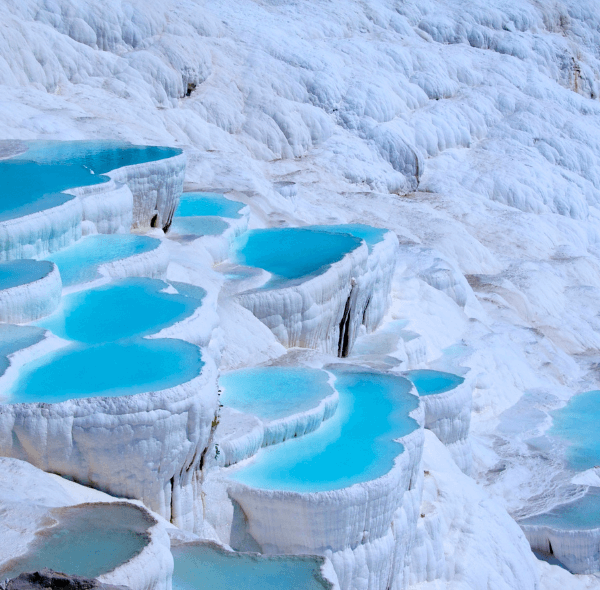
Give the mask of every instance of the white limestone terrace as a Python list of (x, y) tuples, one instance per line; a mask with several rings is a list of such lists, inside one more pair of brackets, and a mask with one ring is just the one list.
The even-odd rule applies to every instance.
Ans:
[(261, 287), (237, 294), (234, 298), (271, 329), (281, 343), (288, 348), (296, 346), (312, 348), (344, 357), (350, 352), (360, 326), (364, 325), (369, 332), (375, 329), (385, 313), (390, 301), (391, 279), (394, 273), (398, 245), (396, 236), (388, 231), (357, 225), (341, 226), (318, 226), (250, 231), (239, 239), (233, 258), (241, 264), (261, 268), (271, 273), (273, 277)]
[(69, 142), (29, 141), (25, 152), (0, 160), (0, 167), (4, 183), (2, 188), (4, 204), (0, 213), (0, 260), (23, 258), (39, 258), (71, 244), (87, 233), (104, 233), (127, 232), (132, 228), (160, 227), (168, 230), (182, 188), (185, 169), (185, 157), (180, 149), (145, 146), (133, 146), (124, 142), (93, 141), (87, 142)]
[(22, 260), (7, 262), (0, 262), (0, 322), (13, 323), (26, 323), (48, 315), (54, 311), (59, 305), (62, 289), (62, 282), (58, 267), (50, 261)]
[(25, 462), (0, 456), (0, 497), (4, 509), (0, 515), (0, 579), (11, 577), (21, 569), (36, 570), (51, 564), (55, 570), (96, 578), (105, 583), (126, 586), (132, 590), (168, 590), (171, 586), (173, 566), (168, 533), (169, 525), (157, 515), (153, 515), (139, 503), (116, 498), (42, 471)]

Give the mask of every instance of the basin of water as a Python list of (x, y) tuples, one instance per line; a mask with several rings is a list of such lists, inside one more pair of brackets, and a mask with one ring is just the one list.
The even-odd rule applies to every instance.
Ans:
[(104, 174), (116, 168), (159, 160), (180, 154), (181, 150), (174, 148), (147, 146), (137, 146), (118, 141), (27, 141), (27, 152), (0, 161), (0, 176), (2, 183), (0, 190), (0, 221), (12, 219), (57, 206), (75, 198), (61, 191), (71, 188), (102, 183), (110, 180)]
[(182, 235), (207, 236), (220, 235), (229, 227), (228, 223), (218, 217), (208, 217), (175, 217), (170, 228), (170, 232)]
[(443, 393), (454, 389), (465, 381), (463, 377), (449, 373), (432, 370), (413, 370), (404, 373), (404, 376), (414, 384), (420, 396), (433, 395)]
[(93, 578), (112, 571), (122, 564), (139, 554), (150, 541), (149, 529), (156, 523), (148, 513), (134, 505), (122, 503), (99, 503), (97, 504), (84, 504), (66, 508), (58, 508), (51, 511), (52, 518), (56, 520), (56, 524), (38, 532), (34, 541), (30, 544), (28, 553), (10, 561), (0, 568), (0, 579), (13, 578), (25, 572), (38, 571), (46, 567), (59, 572)]
[(113, 341), (121, 339), (152, 334), (189, 316), (201, 305), (201, 300), (184, 294), (174, 294), (161, 292), (169, 286), (161, 280), (142, 278), (128, 278), (95, 288), (64, 296), (58, 310), (50, 316), (37, 323), (60, 337), (90, 344)]
[(181, 195), (178, 207), (175, 213), (175, 217), (186, 217), (213, 216), (238, 219), (242, 217), (238, 212), (246, 206), (242, 203), (230, 200), (217, 193), (193, 192), (186, 192)]
[(308, 226), (307, 229), (320, 230), (340, 234), (348, 234), (366, 241), (370, 253), (375, 245), (383, 240), (384, 236), (389, 230), (374, 227), (362, 224), (342, 224), (340, 225)]
[(174, 560), (173, 590), (327, 590), (332, 587), (322, 576), (320, 570), (322, 558), (307, 556), (262, 556), (257, 554), (237, 553), (226, 551), (209, 544), (190, 544), (172, 547)]
[(329, 375), (324, 371), (305, 368), (266, 367), (260, 368), (244, 369), (223, 374), (219, 377), (219, 384), (224, 388), (220, 399), (224, 405), (245, 413), (251, 413), (265, 420), (275, 420), (315, 408), (325, 398), (333, 394), (334, 390), (329, 384)]
[(325, 272), (332, 264), (339, 261), (347, 254), (361, 245), (361, 239), (347, 234), (300, 228), (278, 228), (272, 229), (251, 230), (239, 237), (234, 245), (234, 254), (237, 263), (252, 267), (261, 268), (276, 276), (264, 286), (270, 287), (282, 280), (290, 280), (304, 278)]
[(135, 338), (116, 342), (109, 342), (93, 346), (77, 343), (73, 343), (27, 364), (21, 370), (17, 379), (8, 392), (8, 403), (56, 403), (72, 399), (100, 396), (107, 397), (116, 397), (166, 389), (191, 380), (199, 374), (203, 366), (200, 349), (195, 345), (176, 339), (153, 339)]
[(146, 236), (139, 236), (128, 234), (98, 234), (85, 237), (73, 245), (49, 256), (48, 259), (54, 262), (58, 266), (61, 276), (63, 287), (90, 281), (100, 277), (98, 270), (100, 265), (154, 250), (160, 246), (160, 240)]
[(9, 289), (18, 286), (34, 282), (43, 278), (49, 274), (53, 268), (53, 264), (48, 261), (39, 261), (26, 259), (24, 260), (17, 260), (9, 262), (0, 262), (0, 290)]
[(336, 378), (335, 386), (341, 396), (337, 412), (317, 430), (300, 438), (289, 439), (279, 445), (263, 448), (251, 462), (232, 474), (232, 479), (256, 488), (305, 492), (328, 491), (375, 479), (384, 475), (393, 467), (394, 460), (405, 448), (394, 440), (406, 435), (418, 428), (418, 423), (408, 415), (419, 406), (418, 397), (411, 394), (412, 384), (406, 379), (390, 375), (367, 372), (334, 371)]
[(3, 375), (10, 364), (8, 356), (19, 350), (27, 348), (43, 340), (45, 331), (41, 328), (30, 326), (23, 326), (10, 324), (0, 323), (0, 376)]

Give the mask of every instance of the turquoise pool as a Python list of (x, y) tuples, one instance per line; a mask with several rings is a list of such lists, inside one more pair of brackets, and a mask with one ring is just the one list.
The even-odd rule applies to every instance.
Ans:
[(212, 216), (241, 219), (240, 211), (246, 206), (242, 203), (226, 199), (223, 195), (216, 193), (194, 192), (186, 192), (181, 195), (178, 207), (175, 213), (175, 217), (193, 217)]
[(17, 260), (9, 262), (0, 262), (0, 290), (7, 289), (39, 280), (48, 275), (52, 270), (53, 266), (51, 262), (47, 261), (39, 261), (26, 259), (24, 260)]
[[(347, 254), (361, 245), (361, 239), (344, 233), (338, 234), (324, 231), (300, 228), (278, 228), (272, 229), (251, 230), (238, 238), (234, 245), (234, 256), (238, 264), (261, 268), (275, 275), (275, 279), (291, 280), (303, 278), (324, 272), (334, 263), (339, 261)], [(266, 286), (273, 286), (273, 281), (269, 281)]]
[(365, 241), (366, 242), (370, 252), (376, 244), (382, 241), (385, 235), (390, 230), (370, 226), (362, 224), (343, 224), (339, 225), (320, 225), (308, 226), (306, 229), (318, 230), (341, 234), (349, 234)]
[(255, 554), (234, 553), (223, 550), (209, 544), (192, 544), (172, 547), (172, 552), (174, 559), (173, 590), (328, 590), (332, 586), (323, 579), (320, 570), (322, 558), (307, 556), (262, 556)]
[(73, 196), (63, 193), (65, 189), (103, 183), (109, 180), (104, 174), (119, 167), (149, 162), (174, 156), (181, 153), (180, 149), (154, 146), (137, 146), (118, 141), (27, 141), (28, 151), (8, 159), (0, 160), (0, 176), (2, 183), (0, 190), (0, 221), (12, 219), (57, 206), (71, 200)]
[(369, 372), (334, 371), (336, 378), (335, 386), (341, 396), (337, 412), (317, 430), (300, 438), (290, 439), (280, 444), (262, 449), (252, 462), (232, 474), (232, 479), (256, 488), (308, 492), (336, 490), (383, 476), (393, 467), (394, 460), (403, 450), (403, 445), (394, 441), (418, 428), (418, 423), (408, 414), (419, 406), (419, 398), (410, 393), (412, 386), (410, 382), (400, 377)]
[(413, 370), (404, 373), (404, 376), (414, 384), (420, 396), (434, 395), (446, 392), (454, 389), (464, 382), (464, 378), (450, 373), (432, 370)]
[(40, 328), (32, 326), (23, 326), (10, 324), (0, 323), (0, 376), (3, 375), (10, 364), (7, 357), (17, 351), (32, 346), (44, 339), (44, 330)]
[(109, 572), (139, 554), (150, 541), (148, 529), (156, 523), (150, 516), (139, 508), (130, 504), (116, 503), (104, 503), (100, 504), (86, 504), (65, 508), (53, 509), (52, 516), (58, 521), (55, 526), (41, 530), (30, 545), (28, 553), (7, 563), (0, 571), (0, 579), (13, 578), (25, 572), (38, 571), (46, 567), (58, 572), (93, 578)]
[(25, 365), (9, 392), (9, 403), (56, 403), (72, 399), (100, 396), (116, 397), (166, 389), (191, 380), (199, 374), (203, 366), (200, 349), (195, 345), (176, 339), (135, 339), (111, 342), (90, 346), (78, 343), (71, 344)]
[(139, 236), (128, 234), (98, 234), (85, 237), (73, 245), (49, 256), (48, 259), (54, 262), (58, 267), (61, 275), (63, 286), (69, 286), (94, 280), (100, 276), (98, 269), (100, 265), (154, 250), (160, 246), (160, 240), (145, 236)]
[(114, 341), (121, 339), (152, 334), (191, 315), (201, 304), (201, 291), (195, 291), (196, 296), (189, 296), (185, 294), (172, 294), (161, 292), (168, 287), (167, 283), (159, 280), (144, 278), (128, 278), (99, 287), (64, 296), (57, 311), (36, 324), (63, 338), (91, 344)]
[(264, 420), (275, 420), (315, 408), (325, 398), (333, 394), (335, 390), (328, 384), (329, 376), (325, 371), (312, 369), (280, 367), (266, 367), (260, 368), (244, 369), (223, 374), (219, 377), (219, 382), (222, 387), (221, 403), (242, 412), (253, 414)]
[(207, 236), (220, 235), (230, 227), (228, 223), (217, 217), (174, 217), (173, 222), (170, 228), (170, 232), (182, 235)]

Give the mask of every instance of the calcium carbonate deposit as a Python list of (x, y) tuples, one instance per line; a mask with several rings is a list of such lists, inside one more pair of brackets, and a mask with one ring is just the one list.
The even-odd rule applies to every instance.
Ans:
[(319, 590), (579, 590), (600, 588), (600, 370), (600, 5), (597, 0), (236, 0), (0, 0), (0, 582), (44, 567), (136, 590)]

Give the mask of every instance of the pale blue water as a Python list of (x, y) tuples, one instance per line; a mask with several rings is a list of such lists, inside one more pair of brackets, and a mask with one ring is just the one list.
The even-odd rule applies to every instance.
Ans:
[(114, 234), (108, 235), (98, 234), (85, 237), (73, 245), (49, 256), (48, 259), (56, 263), (59, 269), (64, 287), (93, 280), (99, 277), (98, 267), (103, 264), (154, 250), (160, 245), (160, 240), (145, 236), (139, 236), (128, 234)]
[(571, 398), (566, 406), (551, 413), (553, 424), (547, 434), (556, 436), (568, 441), (569, 445), (567, 449), (567, 459), (571, 468), (577, 471), (584, 471), (590, 468), (600, 465), (600, 428), (598, 427), (600, 415), (600, 391), (595, 390), (579, 394)]
[(242, 203), (230, 200), (217, 193), (187, 192), (181, 195), (178, 207), (175, 213), (175, 217), (215, 216), (229, 218), (241, 218), (239, 211), (246, 206)]
[(429, 370), (413, 370), (404, 373), (404, 376), (412, 382), (421, 396), (440, 394), (454, 389), (464, 382), (464, 378), (453, 374), (439, 371)]
[(419, 406), (418, 397), (409, 393), (412, 387), (409, 381), (400, 377), (369, 372), (333, 371), (337, 378), (335, 386), (341, 396), (337, 412), (317, 430), (300, 438), (290, 439), (280, 444), (264, 448), (252, 462), (232, 475), (233, 479), (256, 488), (304, 492), (325, 491), (338, 489), (384, 476), (393, 466), (394, 458), (404, 451), (402, 444), (393, 441), (415, 430), (419, 424), (408, 414)]
[(592, 488), (587, 491), (586, 495), (572, 502), (560, 505), (545, 513), (533, 516), (519, 521), (519, 524), (536, 525), (542, 525), (562, 530), (582, 530), (600, 528), (600, 488)]
[(362, 224), (343, 224), (339, 225), (321, 225), (308, 226), (307, 229), (320, 230), (335, 233), (349, 234), (365, 241), (371, 253), (372, 250), (374, 245), (375, 245), (383, 240), (384, 236), (389, 230), (370, 226)]
[(0, 291), (36, 281), (48, 275), (52, 270), (53, 266), (51, 262), (25, 259), (23, 260), (17, 260), (9, 262), (0, 262)]
[(225, 551), (207, 544), (176, 546), (171, 549), (174, 559), (173, 590), (327, 590), (332, 586), (324, 580), (320, 573), (321, 559), (308, 556), (262, 556), (255, 554), (234, 553)]
[(0, 579), (13, 578), (25, 572), (32, 572), (47, 568), (63, 573), (93, 578), (109, 572), (139, 554), (150, 541), (148, 530), (155, 523), (152, 518), (136, 506), (118, 503), (103, 503), (99, 504), (87, 504), (66, 508), (53, 509), (52, 516), (59, 521), (56, 526), (40, 531), (30, 546), (29, 552), (23, 556), (13, 560), (0, 569)]
[(219, 383), (223, 388), (221, 403), (242, 412), (253, 414), (265, 420), (275, 420), (315, 408), (324, 398), (333, 394), (333, 388), (328, 384), (329, 375), (322, 370), (281, 367), (265, 367), (261, 368), (244, 369), (223, 374), (219, 377)]
[[(334, 263), (342, 259), (344, 255), (361, 245), (361, 239), (347, 234), (340, 234), (301, 228), (278, 228), (274, 229), (251, 230), (236, 240), (234, 247), (236, 262), (247, 266), (261, 268), (271, 273), (280, 279), (299, 279), (324, 272)], [(273, 286), (276, 281), (269, 281), (266, 286)]]
[(60, 191), (71, 188), (108, 182), (108, 177), (101, 175), (119, 167), (159, 160), (180, 154), (181, 150), (174, 148), (147, 146), (137, 146), (118, 141), (28, 141), (28, 151), (15, 157), (0, 161), (0, 177), (2, 181), (0, 188), (0, 221), (11, 219), (56, 206), (75, 198)]
[(170, 228), (170, 232), (183, 235), (207, 236), (220, 235), (229, 227), (228, 223), (217, 217), (175, 217)]
[(176, 339), (152, 339), (134, 338), (134, 339), (89, 346), (76, 342), (64, 348), (46, 355), (26, 365), (21, 371), (18, 378), (9, 391), (10, 403), (31, 403), (36, 402), (55, 403), (71, 399), (99, 396), (115, 397), (165, 389), (189, 381), (199, 374), (203, 365), (200, 349), (195, 345)]
[(33, 326), (23, 326), (10, 324), (0, 323), (0, 376), (2, 376), (10, 364), (7, 356), (17, 351), (31, 346), (43, 340), (44, 336), (44, 330)]
[(182, 320), (191, 315), (201, 304), (201, 299), (180, 294), (171, 294), (160, 292), (169, 286), (163, 281), (145, 278), (128, 278), (99, 287), (64, 296), (58, 311), (36, 323), (61, 337), (90, 344), (113, 341), (120, 339), (157, 333), (160, 329)]

